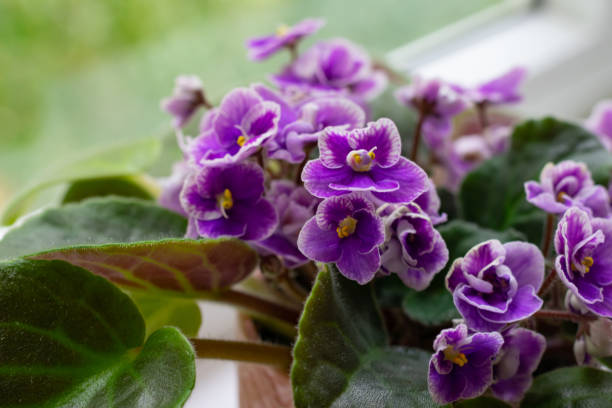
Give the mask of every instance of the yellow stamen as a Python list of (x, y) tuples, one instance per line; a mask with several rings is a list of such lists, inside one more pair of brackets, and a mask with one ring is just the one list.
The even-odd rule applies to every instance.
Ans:
[(557, 202), (564, 202), (565, 198), (568, 195), (564, 192), (562, 191), (558, 193), (556, 197)]
[(245, 136), (243, 135), (242, 135), (237, 138), (237, 144), (241, 147), (245, 144), (247, 140)]
[(585, 268), (585, 273), (588, 273), (590, 269), (591, 266), (593, 265), (594, 261), (592, 257), (587, 256), (586, 258), (585, 256), (581, 262), (581, 263)]
[(288, 25), (284, 24), (281, 24), (277, 27), (276, 32), (276, 36), (281, 37), (285, 35), (286, 35), (290, 28)]
[(354, 233), (357, 224), (357, 220), (350, 216), (348, 216), (340, 222), (336, 230), (339, 238), (345, 238), (349, 236)]
[(362, 160), (360, 154), (356, 153), (353, 156), (353, 160), (354, 160), (356, 164), (361, 164)]
[(233, 199), (232, 194), (230, 190), (226, 188), (223, 193), (218, 195), (217, 199), (219, 204), (223, 211), (224, 210), (228, 210), (232, 208), (234, 203), (233, 204)]
[(368, 154), (368, 155), (373, 161), (375, 158), (375, 153), (372, 151), (371, 150)]
[(443, 351), (444, 356), (445, 360), (449, 361), (462, 367), (468, 362), (467, 358), (464, 353), (461, 353), (454, 350), (453, 346), (447, 346)]

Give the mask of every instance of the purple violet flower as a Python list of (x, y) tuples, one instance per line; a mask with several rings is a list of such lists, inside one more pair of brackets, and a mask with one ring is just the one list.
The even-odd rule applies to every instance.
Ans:
[(181, 192), (180, 199), (183, 208), (190, 218), (190, 233), (195, 228), (199, 236), (211, 238), (215, 238), (224, 236), (256, 241), (264, 239), (272, 234), (278, 223), (276, 211), (269, 201), (261, 197), (264, 190), (264, 177), (263, 170), (254, 163), (242, 162), (207, 166), (189, 175)]
[(177, 129), (183, 127), (191, 118), (199, 108), (207, 104), (205, 97), (201, 80), (196, 76), (183, 75), (176, 78), (174, 91), (171, 97), (162, 100), (161, 105), (162, 109), (174, 116), (174, 125)]
[(549, 213), (561, 214), (573, 206), (577, 206), (597, 217), (607, 217), (610, 212), (610, 199), (604, 187), (595, 185), (587, 166), (583, 163), (567, 160), (557, 164), (549, 163), (544, 166), (540, 175), (540, 182), (528, 181), (524, 185), (528, 202)]
[(428, 181), (428, 189), (414, 200), (414, 203), (418, 205), (429, 217), (433, 225), (437, 225), (443, 223), (447, 221), (447, 214), (445, 213), (440, 214), (441, 202), (435, 186), (432, 180), (430, 178)]
[(555, 236), (555, 248), (558, 255), (555, 262), (556, 271), (560, 279), (579, 300), (592, 312), (602, 316), (612, 317), (612, 220), (597, 218), (591, 218), (588, 213), (576, 207), (567, 210), (558, 224)]
[(457, 85), (453, 87), (465, 95), (468, 99), (476, 104), (480, 104), (495, 105), (520, 102), (522, 98), (518, 91), (518, 88), (524, 79), (527, 73), (525, 69), (521, 67), (516, 67), (498, 77), (479, 85), (474, 88), (463, 88)]
[(382, 208), (383, 221), (386, 227), (386, 242), (381, 249), (382, 271), (387, 274), (396, 273), (405, 285), (419, 291), (426, 289), (436, 274), (441, 271), (448, 261), (449, 253), (446, 245), (440, 234), (434, 227), (428, 215), (417, 205), (412, 202), (404, 206), (387, 206)]
[(484, 161), (491, 157), (492, 153), (486, 139), (480, 135), (467, 135), (454, 140), (447, 145), (447, 150), (445, 160), (445, 165), (447, 172), (446, 186), (452, 191), (457, 191), (466, 175)]
[(466, 109), (467, 104), (463, 97), (452, 88), (451, 85), (437, 79), (425, 79), (416, 75), (413, 79), (411, 84), (398, 89), (395, 94), (398, 101), (404, 105), (415, 109), (424, 118), (422, 130), (424, 140), (430, 149), (437, 149), (443, 146), (450, 136), (452, 128), (451, 119)]
[(532, 374), (537, 368), (541, 360), (543, 354), (546, 348), (546, 341), (545, 337), (538, 333), (521, 327), (514, 327), (503, 332), (504, 343), (501, 350), (499, 357), (493, 368), (494, 376), (494, 381), (491, 387), (494, 396), (508, 402), (516, 402), (521, 400), (524, 394), (530, 387), (533, 381)]
[(433, 346), (435, 351), (430, 360), (428, 378), (429, 391), (434, 401), (440, 404), (445, 404), (462, 399), (474, 398), (484, 393), (493, 381), (493, 362), (501, 348), (504, 341), (500, 333), (495, 332), (487, 333), (476, 333), (468, 336), (468, 327), (462, 323), (455, 328), (442, 330), (435, 340)]
[(275, 33), (271, 35), (257, 37), (250, 39), (245, 43), (248, 50), (248, 56), (251, 60), (258, 61), (266, 59), (278, 51), (283, 48), (294, 48), (300, 40), (316, 32), (325, 25), (325, 21), (321, 19), (305, 19), (291, 27), (284, 24), (279, 25)]
[(286, 180), (273, 180), (266, 196), (275, 208), (279, 218), (279, 225), (272, 235), (265, 239), (256, 243), (257, 247), (261, 248), (263, 252), (276, 254), (282, 259), (285, 266), (292, 269), (309, 261), (299, 250), (297, 246), (298, 235), (301, 229), (308, 220), (313, 217), (316, 208), (320, 200), (312, 196), (302, 187), (296, 186), (293, 182)]
[(170, 177), (161, 180), (162, 191), (158, 199), (160, 205), (170, 210), (185, 216), (187, 215), (180, 202), (180, 193), (186, 180), (192, 169), (188, 163), (184, 161), (181, 161), (174, 164), (172, 169), (172, 173)]
[(489, 240), (474, 247), (463, 257), (454, 261), (446, 278), (447, 288), (452, 292), (455, 305), (471, 329), (481, 331), (500, 330), (504, 325), (525, 319), (541, 308), (543, 301), (537, 296), (537, 292), (542, 284), (544, 276), (544, 259), (539, 249), (532, 244), (523, 242), (510, 242), (502, 245), (498, 240)]
[(377, 199), (394, 203), (406, 203), (412, 201), (427, 189), (427, 175), (418, 165), (400, 155), (401, 143), (398, 129), (391, 120), (384, 118), (368, 124), (365, 128), (346, 131), (329, 127), (319, 139), (320, 158), (307, 163), (302, 173), (302, 179), (307, 190), (313, 195), (323, 198), (344, 194), (354, 191), (370, 191)]
[(585, 335), (585, 340), (586, 352), (591, 356), (599, 358), (612, 356), (612, 320), (605, 318), (600, 318), (596, 320), (588, 323), (588, 329)]
[(295, 87), (303, 89), (307, 92), (312, 92), (336, 90), (361, 100), (371, 100), (380, 94), (387, 85), (387, 77), (382, 71), (374, 69), (369, 56), (364, 50), (346, 39), (334, 39), (326, 41), (319, 42), (303, 53), (280, 74), (273, 76), (272, 80), (281, 88), (291, 88)]
[(605, 100), (600, 102), (595, 106), (591, 115), (585, 122), (585, 127), (598, 136), (600, 141), (608, 151), (612, 152), (612, 100)]
[(381, 219), (375, 213), (375, 208), (365, 195), (357, 193), (353, 193), (326, 199), (319, 206), (315, 214), (303, 227), (298, 238), (298, 247), (302, 253), (311, 259), (321, 262), (334, 262), (343, 275), (362, 284), (369, 282), (375, 275), (380, 267), (381, 261), (378, 248), (384, 241), (384, 226)]

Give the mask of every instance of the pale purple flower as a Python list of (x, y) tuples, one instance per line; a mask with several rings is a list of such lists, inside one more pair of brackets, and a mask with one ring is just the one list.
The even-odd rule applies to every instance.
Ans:
[(161, 206), (185, 216), (187, 215), (180, 202), (180, 193), (188, 176), (193, 170), (191, 166), (185, 161), (180, 161), (173, 165), (172, 173), (170, 177), (161, 180), (161, 186), (162, 190), (160, 195), (158, 201)]
[(311, 195), (302, 187), (296, 186), (293, 182), (286, 180), (273, 180), (270, 187), (265, 196), (275, 208), (279, 218), (279, 223), (277, 228), (271, 236), (255, 244), (266, 254), (271, 253), (278, 255), (286, 267), (293, 268), (309, 261), (300, 251), (297, 246), (298, 235), (305, 223), (313, 216), (319, 200)]
[(250, 39), (245, 43), (248, 50), (248, 56), (251, 60), (258, 61), (264, 60), (283, 48), (290, 48), (295, 47), (300, 40), (316, 32), (325, 25), (325, 21), (321, 19), (305, 19), (291, 27), (284, 24), (279, 25), (275, 33), (271, 35), (257, 37)]
[(532, 244), (518, 241), (502, 244), (497, 240), (489, 240), (474, 247), (465, 256), (454, 261), (446, 278), (447, 288), (452, 292), (455, 305), (471, 329), (481, 331), (499, 330), (507, 324), (522, 320), (532, 315), (541, 308), (543, 301), (536, 294), (542, 284), (544, 273), (544, 259), (539, 249)]
[(588, 328), (585, 335), (585, 344), (587, 353), (591, 356), (598, 358), (612, 356), (612, 321), (608, 318), (599, 318), (596, 320), (588, 323)]
[(386, 202), (405, 203), (412, 201), (427, 189), (427, 175), (419, 166), (407, 159), (400, 156), (401, 144), (399, 133), (394, 123), (390, 119), (383, 118), (368, 124), (365, 128), (346, 131), (335, 128), (328, 128), (320, 138), (318, 143), (320, 155), (319, 159), (308, 161), (302, 173), (302, 179), (307, 190), (317, 197), (323, 198), (345, 194), (352, 191), (369, 191), (377, 198)]
[(500, 350), (504, 341), (500, 333), (495, 332), (487, 333), (476, 333), (468, 336), (468, 327), (462, 323), (455, 328), (442, 330), (435, 340), (433, 346), (435, 351), (429, 362), (428, 383), (430, 393), (434, 401), (440, 404), (445, 404), (462, 399), (474, 398), (484, 393), (493, 381), (493, 362)]
[(606, 149), (612, 152), (612, 100), (605, 100), (600, 102), (595, 106), (591, 115), (585, 122), (585, 127), (597, 135), (599, 139)]
[(387, 238), (385, 243), (381, 248), (382, 272), (387, 274), (396, 273), (405, 285), (419, 291), (426, 289), (436, 274), (441, 271), (448, 261), (449, 253), (446, 245), (440, 234), (434, 227), (428, 215), (417, 205), (412, 202), (404, 206), (387, 206), (381, 211), (387, 232)]
[(558, 255), (555, 261), (556, 270), (560, 279), (579, 300), (592, 312), (602, 316), (612, 317), (612, 220), (597, 218), (591, 218), (588, 213), (576, 207), (567, 210), (558, 224), (555, 236), (555, 248)]
[(583, 163), (567, 160), (557, 164), (549, 163), (544, 166), (540, 175), (540, 182), (529, 181), (524, 184), (527, 200), (533, 205), (549, 213), (562, 214), (570, 207), (577, 206), (597, 217), (607, 217), (610, 212), (610, 199), (606, 190), (601, 186), (595, 186), (587, 166)]
[(206, 117), (200, 124), (201, 134), (188, 145), (187, 149), (196, 165), (202, 165), (214, 163), (240, 161), (257, 152), (266, 141), (277, 133), (281, 109), (277, 103), (265, 100), (254, 90), (247, 88), (237, 88), (226, 95), (220, 104), (219, 108)]
[(440, 214), (441, 202), (435, 186), (432, 180), (428, 178), (428, 189), (416, 198), (414, 201), (429, 217), (433, 225), (437, 225), (447, 221), (447, 214), (445, 213)]
[(189, 236), (193, 235), (194, 229), (200, 237), (215, 238), (224, 236), (256, 241), (264, 239), (271, 235), (276, 228), (278, 221), (276, 211), (269, 201), (262, 197), (264, 190), (264, 177), (263, 170), (254, 163), (242, 162), (206, 166), (190, 174), (185, 183), (180, 196), (181, 205), (189, 217), (190, 223)]
[(493, 375), (494, 379), (491, 389), (493, 395), (500, 399), (510, 402), (516, 402), (521, 400), (524, 394), (530, 387), (533, 381), (532, 374), (537, 369), (546, 348), (546, 341), (545, 337), (538, 333), (521, 327), (514, 327), (502, 332), (504, 342), (498, 358), (493, 368)]
[(498, 77), (472, 88), (463, 88), (458, 86), (454, 86), (457, 90), (461, 92), (470, 100), (476, 104), (499, 105), (499, 104), (514, 103), (521, 101), (522, 97), (519, 92), (518, 88), (525, 78), (527, 73), (525, 69), (521, 67), (516, 67)]
[(398, 101), (402, 104), (413, 108), (423, 117), (422, 132), (424, 140), (429, 147), (433, 149), (437, 149), (441, 148), (451, 135), (452, 126), (451, 119), (466, 109), (467, 105), (463, 97), (453, 89), (451, 85), (437, 79), (425, 79), (415, 75), (411, 84), (398, 89), (395, 94)]
[(316, 261), (336, 264), (340, 272), (345, 276), (362, 284), (369, 282), (375, 275), (379, 268), (381, 262), (378, 247), (384, 240), (384, 227), (381, 219), (376, 215), (374, 206), (364, 194), (352, 193), (326, 199), (319, 205), (315, 216), (306, 222), (298, 237), (298, 247), (303, 254)]
[(346, 39), (334, 39), (326, 41), (319, 42), (303, 53), (280, 74), (273, 76), (272, 80), (282, 88), (296, 87), (308, 92), (336, 90), (361, 100), (371, 100), (380, 94), (387, 85), (387, 77), (382, 71), (374, 69), (369, 55), (361, 48)]
[(177, 129), (183, 127), (191, 118), (199, 108), (206, 105), (206, 101), (201, 80), (196, 76), (183, 75), (176, 78), (174, 91), (171, 97), (162, 100), (161, 105), (162, 109), (174, 116), (174, 125)]
[(479, 135), (467, 135), (454, 140), (448, 144), (444, 162), (447, 172), (446, 186), (452, 191), (457, 191), (461, 183), (467, 174), (483, 162), (492, 157), (492, 152), (486, 139)]

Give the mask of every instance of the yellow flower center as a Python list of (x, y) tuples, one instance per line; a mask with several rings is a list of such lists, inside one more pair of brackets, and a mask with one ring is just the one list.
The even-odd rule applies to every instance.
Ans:
[(242, 135), (238, 137), (236, 143), (241, 147), (246, 143), (247, 139), (244, 135)]
[(454, 346), (447, 346), (443, 351), (444, 356), (445, 360), (450, 361), (455, 364), (456, 364), (461, 367), (463, 367), (468, 361), (465, 355), (465, 354), (456, 351), (453, 347)]
[(223, 216), (227, 219), (227, 215), (226, 211), (232, 208), (234, 204), (232, 194), (230, 190), (226, 188), (221, 194), (217, 195), (217, 201), (218, 203)]
[(374, 151), (372, 150), (368, 152), (364, 150), (357, 150), (359, 151), (354, 151), (349, 154), (347, 161), (352, 169), (358, 172), (366, 172), (370, 170), (374, 162), (375, 156), (376, 158)]
[(582, 258), (581, 264), (585, 267), (585, 273), (588, 273), (590, 269), (594, 262), (593, 258), (589, 256)]
[(277, 37), (281, 37), (285, 36), (288, 32), (290, 28), (288, 25), (284, 24), (280, 24), (277, 28), (276, 31), (276, 35)]
[(340, 222), (336, 230), (339, 238), (345, 238), (349, 236), (355, 232), (357, 221), (356, 219), (350, 216), (348, 216)]
[(556, 197), (557, 202), (559, 202), (563, 203), (567, 194), (564, 192), (562, 191), (558, 193)]

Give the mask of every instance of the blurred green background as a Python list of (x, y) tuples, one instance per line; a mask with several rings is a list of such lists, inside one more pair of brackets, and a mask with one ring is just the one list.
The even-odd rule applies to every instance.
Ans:
[(1, 0), (0, 5), (0, 206), (16, 191), (59, 164), (67, 163), (92, 150), (124, 141), (169, 133), (170, 118), (159, 109), (159, 100), (171, 92), (175, 76), (182, 73), (199, 74), (211, 100), (216, 102), (232, 87), (260, 81), (286, 61), (286, 55), (278, 55), (262, 64), (248, 62), (243, 43), (247, 37), (273, 32), (279, 23), (292, 24), (305, 17), (324, 17), (329, 23), (315, 38), (345, 36), (363, 45), (375, 56), (381, 58), (389, 50), (501, 1), (497, 0), (453, 0), (439, 1), (417, 0), (174, 0)]

